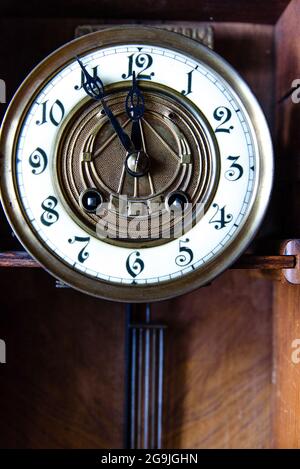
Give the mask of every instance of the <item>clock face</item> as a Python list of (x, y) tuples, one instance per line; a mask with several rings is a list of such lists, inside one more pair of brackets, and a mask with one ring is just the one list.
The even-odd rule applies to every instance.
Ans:
[[(47, 59), (33, 71), (16, 95), (6, 116), (1, 135), (2, 176), (2, 201), (9, 219), (21, 241), (29, 251), (45, 268), (68, 284), (88, 293), (111, 299), (129, 301), (149, 301), (178, 295), (208, 282), (233, 262), (253, 237), (266, 209), (272, 184), (272, 148), (266, 124), (260, 108), (246, 85), (231, 67), (213, 52), (193, 41), (173, 33), (150, 28), (115, 28), (90, 35), (68, 44)], [(100, 89), (87, 89), (86, 84), (88, 77), (101, 85), (101, 96), (94, 99), (85, 91), (96, 92)], [(134, 118), (133, 111), (142, 102), (143, 110), (140, 118)]]

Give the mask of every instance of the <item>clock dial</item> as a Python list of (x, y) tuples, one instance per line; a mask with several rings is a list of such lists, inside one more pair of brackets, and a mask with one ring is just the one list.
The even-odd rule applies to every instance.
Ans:
[[(116, 28), (87, 36), (67, 45), (55, 53), (36, 69), (16, 95), (4, 123), (1, 144), (5, 158), (2, 170), (5, 176), (3, 199), (10, 220), (25, 247), (52, 273), (67, 283), (86, 292), (107, 298), (136, 301), (154, 300), (174, 296), (206, 283), (223, 270), (239, 255), (252, 238), (267, 206), (272, 182), (272, 152), (269, 134), (262, 112), (248, 88), (228, 64), (208, 49), (176, 34), (147, 28)], [(101, 96), (96, 100), (87, 95), (85, 71), (101, 85)], [(137, 98), (143, 101), (143, 109), (140, 116), (133, 115), (138, 109)], [(7, 123), (18, 114), (12, 129)]]

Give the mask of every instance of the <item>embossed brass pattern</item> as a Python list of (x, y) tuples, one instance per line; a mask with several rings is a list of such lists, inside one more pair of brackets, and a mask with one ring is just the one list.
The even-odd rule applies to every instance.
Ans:
[[(164, 202), (169, 193), (175, 191), (184, 191), (190, 201), (194, 219), (206, 210), (212, 198), (218, 181), (219, 165), (218, 147), (215, 143), (212, 130), (199, 110), (190, 105), (184, 106), (186, 99), (163, 87), (146, 83), (141, 85), (144, 91), (146, 111), (141, 123), (144, 146), (150, 160), (150, 169), (148, 174), (137, 179), (127, 173), (124, 167), (126, 154), (99, 104), (89, 101), (78, 107), (63, 129), (54, 152), (57, 156), (57, 161), (54, 165), (58, 172), (58, 184), (65, 201), (66, 209), (70, 208), (77, 223), (84, 224), (86, 229), (95, 234), (96, 226), (100, 219), (98, 214), (85, 213), (80, 206), (80, 194), (88, 188), (97, 188), (104, 197), (104, 201), (110, 204), (108, 211), (105, 211), (105, 225), (98, 224), (97, 233), (103, 236), (109, 236), (107, 240), (116, 244), (126, 244), (132, 240), (138, 245), (137, 234), (129, 228), (132, 220), (128, 215), (133, 214), (139, 225), (138, 235), (142, 243), (160, 244), (169, 241), (169, 232), (177, 231), (175, 225), (182, 226), (182, 217), (178, 217), (169, 225)], [(110, 87), (106, 100), (126, 131), (130, 133), (131, 123), (125, 112), (124, 105), (127, 90), (130, 84), (123, 83)], [(119, 199), (127, 195), (129, 210), (122, 211), (124, 204)], [(116, 239), (116, 213), (118, 217), (118, 239)], [(141, 213), (136, 217), (137, 211)]]
[[(212, 49), (213, 47), (213, 41), (214, 37), (213, 32), (213, 28), (209, 24), (205, 24), (189, 22), (173, 22), (163, 23), (160, 21), (154, 21), (150, 22), (143, 22), (144, 26), (149, 26), (181, 34), (191, 39), (195, 40), (208, 47)], [(100, 31), (104, 29), (117, 26), (114, 24), (97, 24), (89, 25), (89, 24), (77, 26), (75, 32), (75, 37), (81, 37), (88, 34)]]

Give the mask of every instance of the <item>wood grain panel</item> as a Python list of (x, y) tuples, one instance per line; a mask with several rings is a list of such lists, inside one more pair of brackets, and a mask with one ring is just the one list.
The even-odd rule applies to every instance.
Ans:
[[(274, 295), (274, 381), (275, 388), (274, 397), (274, 420), (273, 430), (274, 438), (273, 443), (276, 448), (300, 448), (300, 425), (299, 421), (300, 403), (300, 365), (292, 362), (292, 344), (295, 339), (300, 339), (300, 287), (287, 284), (276, 284)], [(299, 215), (300, 211), (300, 201), (299, 197), (300, 185), (300, 154), (299, 150), (300, 140), (299, 128), (300, 116), (300, 105), (295, 103), (289, 98), (277, 107), (276, 117), (278, 162), (277, 167), (278, 197), (277, 206), (281, 216), (282, 233), (288, 238), (298, 238), (300, 231)], [(276, 88), (277, 100), (281, 97), (291, 88), (293, 80), (300, 77), (300, 49), (299, 38), (300, 0), (293, 0), (285, 11), (277, 25), (275, 31), (276, 61), (277, 66), (276, 71)]]
[[(276, 192), (276, 205), (281, 216), (280, 222), (282, 238), (298, 238), (300, 234), (300, 223), (299, 219), (300, 207), (300, 200), (299, 196), (300, 186), (300, 156), (299, 152), (300, 142), (299, 124), (300, 120), (300, 105), (292, 102), (291, 97), (282, 103), (276, 105), (275, 109), (276, 123), (276, 147), (277, 151)], [(292, 83), (294, 79), (300, 78), (300, 45), (299, 40), (300, 0), (293, 0), (276, 26), (275, 30), (276, 64), (276, 103), (292, 87)]]
[[(29, 272), (22, 270), (0, 273), (2, 291), (7, 293), (1, 296), (0, 335), (7, 343), (7, 364), (0, 367), (0, 407), (1, 422), (0, 447), (69, 448), (94, 447), (121, 447), (124, 422), (123, 404), (124, 390), (124, 314), (122, 305), (96, 300), (71, 290), (56, 290), (52, 279), (44, 272), (35, 269)], [(210, 286), (178, 299), (153, 305), (153, 318), (168, 325), (167, 338), (166, 378), (165, 447), (237, 448), (268, 447), (270, 439), (271, 323), (271, 283), (264, 280), (251, 279), (246, 273), (228, 272)]]
[(54, 280), (40, 269), (18, 269), (18, 273), (12, 270), (0, 273), (1, 294), (0, 303), (0, 337), (6, 341), (7, 355), (7, 363), (0, 366), (0, 448), (110, 448), (123, 446), (124, 344), (124, 309), (122, 305), (110, 302), (100, 301), (72, 290), (56, 289)]
[(121, 0), (87, 0), (83, 2), (79, 0), (52, 0), (44, 1), (42, 9), (39, 0), (28, 0), (25, 4), (19, 3), (17, 9), (15, 4), (7, 0), (1, 0), (1, 12), (4, 16), (43, 17), (72, 17), (137, 19), (141, 20), (154, 19), (166, 20), (171, 19), (201, 21), (228, 21), (262, 23), (274, 24), (290, 0), (266, 0), (262, 2), (258, 0), (236, 0), (185, 0), (185, 2), (170, 0), (145, 0), (141, 3), (134, 0), (129, 0), (125, 2)]
[(168, 403), (165, 416), (166, 446), (172, 448), (264, 448), (270, 446), (270, 412), (271, 370), (272, 286), (268, 281), (251, 279), (245, 272), (227, 272), (210, 286), (180, 298), (154, 307), (159, 321), (168, 323), (166, 365), (167, 369), (166, 390)]
[[(274, 362), (273, 379), (275, 388), (274, 393), (273, 446), (276, 448), (300, 448), (300, 422), (299, 418), (300, 412), (300, 286), (284, 284), (276, 284), (274, 294)], [(294, 360), (292, 358), (293, 351), (295, 354)]]

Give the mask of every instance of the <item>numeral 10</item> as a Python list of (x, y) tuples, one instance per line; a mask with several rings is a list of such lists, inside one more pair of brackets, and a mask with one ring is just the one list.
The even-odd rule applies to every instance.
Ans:
[(41, 119), (36, 121), (36, 125), (40, 125), (45, 124), (49, 120), (53, 125), (58, 126), (61, 122), (64, 117), (65, 113), (65, 110), (63, 105), (61, 101), (60, 100), (56, 100), (50, 107), (49, 102), (48, 100), (42, 103), (41, 102), (42, 110), (42, 114)]

